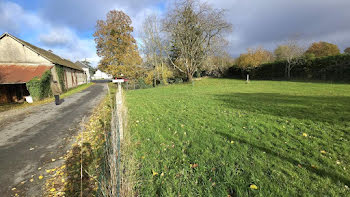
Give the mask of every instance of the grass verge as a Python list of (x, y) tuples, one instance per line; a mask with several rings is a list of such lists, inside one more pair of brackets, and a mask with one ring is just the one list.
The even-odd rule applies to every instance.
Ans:
[(129, 118), (128, 122), (132, 149), (131, 153), (136, 162), (134, 183), (135, 193), (141, 196), (350, 196), (350, 84), (331, 84), (275, 81), (252, 81), (248, 84), (241, 80), (218, 79), (204, 79), (196, 82), (194, 86), (186, 84), (142, 90), (128, 91), (126, 96)]
[[(54, 101), (54, 98), (52, 97), (30, 103), (25, 102), (23, 103), (17, 103), (1, 104), (0, 107), (0, 112), (8, 111), (9, 110), (26, 108), (27, 107), (40, 105), (52, 102)], [(88, 84), (83, 84), (78, 86), (78, 87), (70, 89), (66, 92), (60, 95), (61, 100), (62, 99), (67, 97), (73, 94), (80, 92), (89, 87), (93, 85), (95, 83), (86, 83)]]

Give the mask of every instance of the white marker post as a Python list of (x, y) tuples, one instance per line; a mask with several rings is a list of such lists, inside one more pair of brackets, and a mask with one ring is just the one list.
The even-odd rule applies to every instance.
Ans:
[(246, 83), (249, 83), (249, 74), (247, 74), (247, 79)]
[(112, 80), (113, 83), (117, 83), (118, 85), (118, 92), (116, 93), (116, 97), (117, 113), (118, 123), (119, 121), (118, 127), (120, 136), (120, 140), (123, 140), (123, 129), (122, 110), (121, 112), (122, 106), (122, 90), (121, 83), (122, 83), (126, 80), (122, 79), (116, 79)]

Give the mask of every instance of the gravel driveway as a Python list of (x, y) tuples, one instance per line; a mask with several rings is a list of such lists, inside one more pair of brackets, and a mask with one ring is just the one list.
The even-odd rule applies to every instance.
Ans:
[[(96, 84), (83, 91), (66, 98), (61, 104), (57, 106), (53, 103), (28, 108), (15, 111), (4, 112), (0, 114), (0, 192), (1, 196), (13, 196), (17, 193), (21, 196), (38, 196), (42, 195), (41, 189), (45, 180), (45, 169), (52, 167), (64, 161), (60, 157), (69, 149), (69, 145), (72, 143), (73, 137), (81, 127), (80, 123), (84, 117), (88, 117), (91, 113), (94, 107), (99, 103), (106, 93), (107, 89), (106, 84)], [(44, 176), (43, 180), (38, 178), (41, 175)]]

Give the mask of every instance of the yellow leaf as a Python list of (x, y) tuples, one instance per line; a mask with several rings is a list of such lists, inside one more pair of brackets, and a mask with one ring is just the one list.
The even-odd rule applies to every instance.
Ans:
[(50, 191), (53, 192), (57, 190), (55, 188), (51, 188)]
[(231, 144), (234, 144), (234, 141), (231, 141)]
[(50, 170), (46, 170), (47, 173), (50, 173), (52, 171)]
[(326, 154), (326, 151), (324, 150), (319, 151), (323, 154)]
[(56, 159), (52, 159), (52, 162), (56, 161)]
[(258, 188), (259, 187), (254, 184), (251, 184), (250, 187), (252, 189), (257, 190)]
[(10, 189), (13, 191), (17, 189), (15, 188)]
[(43, 176), (41, 174), (38, 178), (41, 180), (42, 178), (43, 180)]
[(157, 176), (158, 174), (158, 173), (152, 170), (153, 174), (153, 176)]
[(35, 179), (30, 179), (30, 182), (33, 182), (34, 180)]
[(301, 134), (305, 137), (308, 137), (308, 134), (305, 133)]

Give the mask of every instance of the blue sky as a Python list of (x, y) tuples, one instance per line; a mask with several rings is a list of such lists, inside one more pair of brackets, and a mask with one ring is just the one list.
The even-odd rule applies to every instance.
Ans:
[[(45, 49), (52, 49), (56, 54), (73, 61), (87, 59), (94, 65), (98, 64), (99, 58), (96, 54), (95, 44), (92, 36), (97, 19), (103, 19), (108, 11), (114, 9), (123, 10), (132, 18), (135, 29), (134, 35), (138, 40), (142, 32), (141, 26), (145, 17), (150, 14), (163, 14), (173, 1), (149, 0), (122, 0), (5, 0), (0, 0), (0, 32), (8, 32), (20, 38)], [(327, 41), (337, 44), (342, 50), (346, 47), (350, 47), (350, 0), (344, 0), (218, 0), (206, 0), (209, 4), (216, 8), (222, 8), (227, 10), (227, 20), (233, 24), (233, 32), (226, 36), (230, 43), (228, 47), (229, 53), (235, 57), (249, 48), (260, 46), (273, 50), (278, 45), (297, 34), (302, 44), (306, 46), (312, 41)]]

